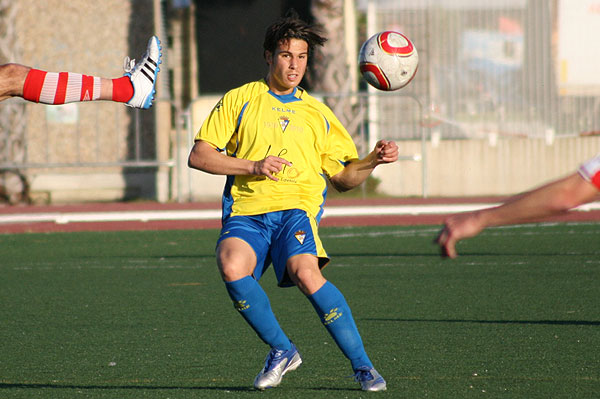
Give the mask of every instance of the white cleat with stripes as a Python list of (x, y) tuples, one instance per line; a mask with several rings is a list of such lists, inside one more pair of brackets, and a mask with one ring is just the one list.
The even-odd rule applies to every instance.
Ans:
[(126, 56), (124, 64), (125, 76), (129, 76), (134, 89), (134, 95), (125, 105), (136, 108), (147, 109), (151, 107), (155, 92), (156, 79), (160, 70), (159, 66), (162, 57), (160, 42), (157, 36), (152, 36), (148, 42), (147, 49), (142, 58), (137, 64)]

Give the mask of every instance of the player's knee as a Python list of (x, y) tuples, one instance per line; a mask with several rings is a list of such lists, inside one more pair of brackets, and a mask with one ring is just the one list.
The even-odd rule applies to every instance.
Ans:
[(237, 250), (233, 248), (225, 246), (220, 246), (217, 252), (217, 262), (221, 276), (224, 281), (235, 281), (250, 275), (251, 276), (256, 262), (248, 254), (243, 251)]
[(315, 292), (325, 283), (325, 279), (318, 268), (308, 267), (298, 267), (288, 271), (292, 280), (304, 294), (309, 295), (313, 294)]
[(233, 257), (226, 258), (218, 258), (218, 264), (222, 279), (229, 282), (238, 280), (252, 274), (251, 268), (242, 259)]
[(229, 282), (235, 281), (248, 276), (252, 275), (252, 270), (246, 265), (242, 263), (238, 262), (227, 262), (219, 261), (218, 264), (220, 273), (223, 280)]
[(229, 239), (222, 242), (217, 249), (217, 263), (221, 277), (225, 281), (235, 281), (251, 275), (256, 264), (256, 256), (250, 246), (241, 240), (233, 239)]

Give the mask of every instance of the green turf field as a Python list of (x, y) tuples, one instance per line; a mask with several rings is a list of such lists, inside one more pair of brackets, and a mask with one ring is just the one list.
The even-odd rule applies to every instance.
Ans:
[(271, 272), (262, 280), (280, 322), (303, 354), (304, 365), (285, 377), (280, 387), (261, 393), (250, 388), (268, 350), (233, 309), (216, 270), (213, 253), (217, 231), (161, 231), (0, 235), (0, 398), (363, 398), (367, 397), (414, 398), (600, 398), (600, 224), (529, 225), (490, 229), (459, 246), (461, 257), (456, 260), (442, 260), (432, 243), (437, 226), (405, 227), (323, 228), (321, 234), (332, 260), (324, 274), (341, 289), (350, 304), (370, 356), (389, 385), (386, 393), (363, 394), (348, 376), (352, 374), (348, 364), (317, 319), (309, 302), (295, 288), (277, 289)]

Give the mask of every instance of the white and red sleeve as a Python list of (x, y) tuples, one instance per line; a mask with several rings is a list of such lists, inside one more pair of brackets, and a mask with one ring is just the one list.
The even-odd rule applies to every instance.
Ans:
[(581, 176), (585, 179), (593, 184), (600, 190), (600, 154), (599, 154), (591, 159), (585, 162), (579, 167), (578, 171)]

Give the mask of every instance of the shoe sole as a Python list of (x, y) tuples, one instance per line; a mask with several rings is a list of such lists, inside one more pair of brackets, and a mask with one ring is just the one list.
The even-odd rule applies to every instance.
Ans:
[(147, 109), (151, 107), (154, 99), (154, 94), (156, 93), (155, 86), (157, 77), (160, 70), (159, 66), (162, 62), (162, 51), (161, 53), (162, 48), (160, 39), (156, 38), (159, 53), (158, 55), (157, 66), (155, 70), (153, 78), (154, 78), (153, 89), (151, 94), (146, 100), (143, 105), (143, 109)]
[(372, 387), (368, 389), (363, 389), (363, 391), (370, 392), (378, 392), (385, 391), (387, 390), (387, 386), (382, 386), (384, 387)]
[[(162, 62), (162, 54), (161, 50), (162, 50), (161, 42), (159, 38), (155, 36), (157, 42), (158, 52), (158, 58), (156, 62), (156, 67), (153, 73), (153, 86), (151, 94), (145, 99), (141, 106), (131, 106), (140, 109), (148, 109), (152, 106), (154, 98), (154, 94), (157, 92), (155, 88), (157, 76), (160, 71), (160, 67), (159, 66)], [(123, 76), (127, 76), (131, 77), (131, 73), (127, 73)]]

